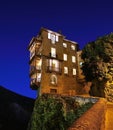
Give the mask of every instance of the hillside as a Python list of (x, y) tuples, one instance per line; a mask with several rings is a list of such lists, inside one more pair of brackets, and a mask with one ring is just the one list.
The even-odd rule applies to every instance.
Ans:
[(10, 130), (8, 129), (15, 130), (26, 130), (27, 128), (28, 122), (30, 118), (34, 105), (34, 101), (36, 100), (26, 97), (22, 96), (6, 89), (4, 87), (0, 86), (0, 130)]

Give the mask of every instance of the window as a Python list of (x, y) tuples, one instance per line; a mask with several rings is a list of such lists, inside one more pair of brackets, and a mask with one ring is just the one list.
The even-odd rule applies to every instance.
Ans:
[(73, 68), (73, 75), (76, 75), (76, 70), (77, 69)]
[(67, 48), (67, 44), (65, 43), (63, 43), (63, 47), (66, 48)]
[(48, 39), (51, 39), (51, 33), (48, 33)]
[(72, 62), (75, 63), (76, 61), (76, 57), (74, 56), (72, 56)]
[(59, 38), (56, 34), (56, 42), (60, 41), (59, 40)]
[(57, 76), (56, 75), (52, 75), (51, 77), (51, 81), (50, 81), (52, 85), (57, 85)]
[(51, 41), (54, 45), (55, 43), (55, 35), (53, 34), (51, 34)]
[(59, 37), (58, 36), (52, 33), (48, 32), (48, 39), (51, 39), (51, 41), (54, 45), (56, 41), (57, 43), (59, 39)]
[(63, 54), (63, 57), (64, 61), (67, 61), (67, 54)]
[(35, 54), (35, 51), (31, 51), (30, 54), (30, 61), (32, 59)]
[(79, 64), (81, 68), (83, 63), (83, 62), (80, 62)]
[(32, 59), (35, 54), (35, 46), (32, 46), (30, 49), (30, 59)]
[(48, 59), (47, 62), (47, 71), (52, 72), (50, 71), (54, 71), (60, 73), (61, 73), (61, 71), (60, 62), (58, 60), (52, 59)]
[(37, 82), (40, 82), (41, 80), (41, 73), (37, 73)]
[(50, 89), (50, 93), (56, 94), (57, 92), (57, 90), (55, 89)]
[(36, 60), (36, 70), (41, 70), (42, 60), (41, 58), (40, 60)]
[(74, 50), (75, 50), (75, 45), (71, 45), (71, 49)]
[(64, 74), (68, 74), (68, 67), (64, 67)]
[(56, 49), (55, 48), (51, 48), (51, 57), (57, 58), (56, 57)]

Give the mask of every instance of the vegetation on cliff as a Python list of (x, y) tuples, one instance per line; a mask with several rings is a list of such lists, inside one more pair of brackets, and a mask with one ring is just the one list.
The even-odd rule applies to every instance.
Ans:
[[(108, 34), (110, 35), (106, 35), (102, 37), (101, 37), (96, 40), (92, 42), (89, 42), (84, 48), (82, 52), (82, 58), (84, 61), (82, 68), (84, 74), (86, 79), (86, 81), (91, 81), (92, 83), (90, 94), (94, 96), (106, 97), (113, 96), (113, 95), (109, 88), (109, 93), (108, 90), (109, 85), (112, 85), (111, 87), (113, 87), (113, 82), (112, 83), (113, 75), (113, 33)], [(109, 82), (110, 84), (108, 85), (107, 83)]]
[(66, 97), (55, 95), (57, 96), (49, 95), (45, 94), (38, 98), (35, 102), (35, 104), (31, 119), (29, 123), (28, 130), (66, 130), (73, 122), (74, 121), (82, 115), (85, 111), (92, 106), (92, 103), (88, 103), (84, 105), (80, 106), (79, 103), (76, 102), (75, 98), (71, 97)]

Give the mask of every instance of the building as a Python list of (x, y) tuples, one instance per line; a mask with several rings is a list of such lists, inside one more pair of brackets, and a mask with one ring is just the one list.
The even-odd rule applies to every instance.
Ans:
[(39, 34), (35, 37), (33, 37), (29, 45), (30, 57), (29, 66), (30, 64), (30, 87), (35, 90), (38, 90), (39, 94), (40, 95), (44, 93), (60, 94), (67, 95), (74, 95), (78, 93), (77, 91), (79, 86), (79, 84), (77, 81), (78, 63), (77, 56), (78, 47), (78, 43), (73, 41), (68, 40), (60, 33), (55, 32), (44, 28), (41, 28)]
[(77, 64), (78, 64), (77, 67), (77, 81), (79, 84), (78, 93), (80, 94), (84, 94), (89, 95), (90, 88), (91, 84), (91, 82), (86, 82), (85, 77), (81, 68), (84, 61), (83, 60), (81, 57), (82, 50), (78, 50), (80, 51), (77, 51), (77, 61), (78, 59)]

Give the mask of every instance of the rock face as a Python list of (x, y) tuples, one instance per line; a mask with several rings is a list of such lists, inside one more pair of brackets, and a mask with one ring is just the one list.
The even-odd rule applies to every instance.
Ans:
[(8, 129), (15, 130), (26, 130), (28, 125), (28, 122), (30, 118), (34, 105), (34, 99), (29, 98), (19, 95), (4, 88), (0, 86), (0, 130), (10, 130)]
[(113, 82), (110, 83), (108, 82), (106, 83), (105, 92), (105, 96), (108, 101), (113, 102)]

